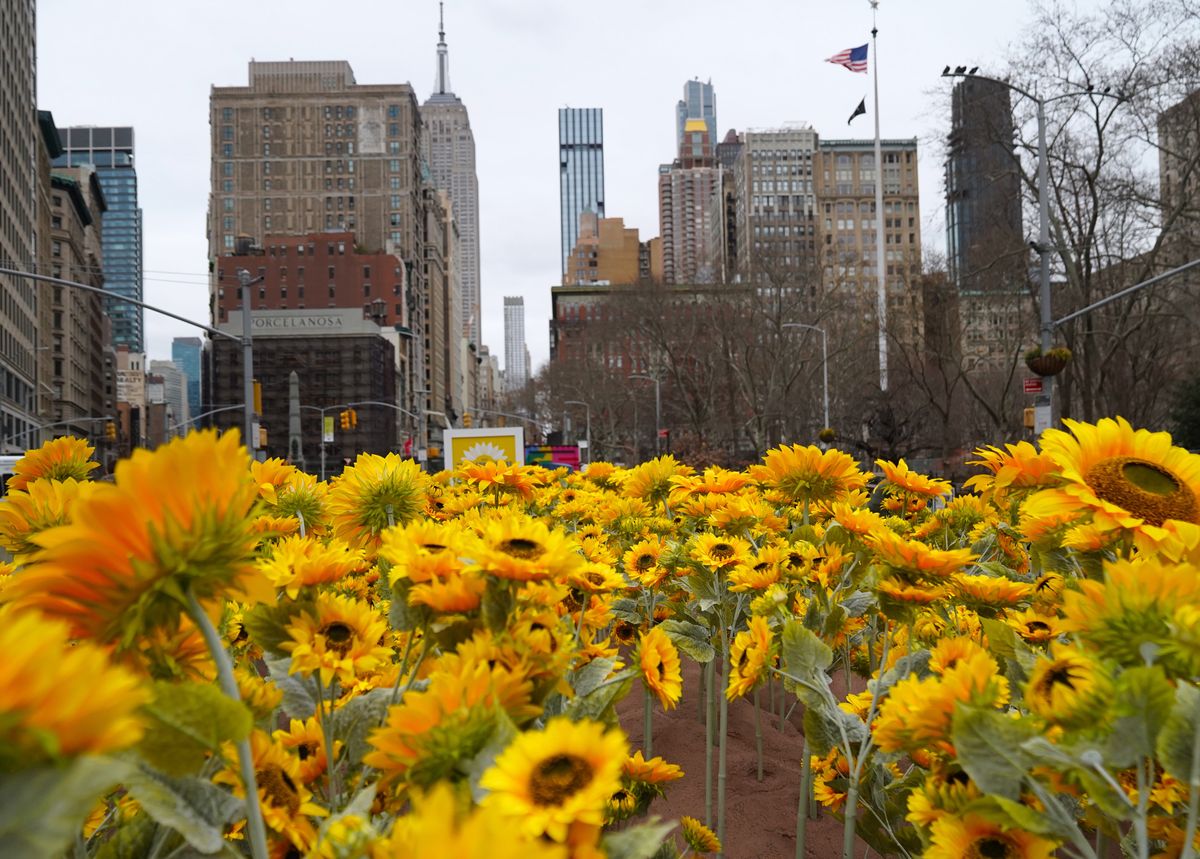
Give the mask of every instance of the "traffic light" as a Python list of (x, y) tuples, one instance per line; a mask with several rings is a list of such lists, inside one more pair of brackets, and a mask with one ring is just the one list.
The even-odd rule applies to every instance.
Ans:
[(472, 425), (472, 415), (468, 413), (464, 413), (462, 416), (462, 424), (464, 428), (470, 428)]
[(106, 422), (104, 432), (106, 441), (115, 441), (117, 438), (117, 431), (115, 422), (110, 421)]
[(254, 412), (259, 415), (262, 415), (263, 411), (262, 406), (262, 383), (256, 379), (253, 382), (253, 394)]
[(355, 409), (352, 408), (348, 410), (349, 421), (349, 425), (352, 429), (357, 427), (357, 413)]
[(344, 430), (350, 430), (350, 415), (349, 411), (344, 410), (339, 413), (340, 426)]
[(1036, 425), (1035, 410), (1030, 407), (1023, 409), (1023, 426), (1027, 429), (1033, 430)]

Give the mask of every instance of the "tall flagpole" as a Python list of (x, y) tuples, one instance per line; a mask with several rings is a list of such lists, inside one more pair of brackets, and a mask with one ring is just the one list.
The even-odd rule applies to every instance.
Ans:
[(879, 101), (878, 82), (878, 55), (876, 42), (877, 30), (875, 19), (879, 0), (869, 0), (873, 11), (872, 46), (872, 63), (874, 78), (874, 110), (875, 132), (874, 144), (875, 164), (875, 197), (876, 221), (875, 226), (877, 257), (877, 304), (880, 389), (886, 392), (888, 388), (887, 347), (887, 301), (883, 204), (883, 166), (881, 152)]

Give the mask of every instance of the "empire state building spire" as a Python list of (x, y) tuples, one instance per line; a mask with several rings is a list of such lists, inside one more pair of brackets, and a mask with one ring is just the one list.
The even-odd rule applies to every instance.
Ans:
[(447, 44), (445, 40), (443, 3), (439, 2), (439, 40), (437, 46), (437, 69), (434, 96), (443, 95), (452, 95), (453, 93), (450, 87)]

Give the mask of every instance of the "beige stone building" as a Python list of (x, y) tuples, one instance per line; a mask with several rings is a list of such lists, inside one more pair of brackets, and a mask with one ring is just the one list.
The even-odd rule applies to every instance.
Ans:
[[(398, 364), (398, 403), (416, 414), (447, 409), (445, 385), (446, 368), (438, 366), (447, 352), (442, 341), (447, 256), (454, 251), (445, 242), (445, 212), (423, 170), (421, 148), (423, 129), (415, 93), (409, 84), (358, 84), (348, 62), (250, 62), (247, 86), (212, 87), (210, 102), (212, 159), (208, 227), (210, 259), (230, 253), (241, 235), (261, 244), (263, 236), (345, 231), (353, 234), (357, 248), (368, 253), (385, 253), (400, 257), (406, 268), (404, 303), (417, 311), (411, 317), (411, 336), (401, 337)], [(431, 205), (444, 214), (430, 218)]]
[[(38, 226), (38, 182), (35, 166), (45, 160), (36, 109), (35, 22), (35, 0), (16, 0), (0, 4), (0, 32), (5, 34), (6, 48), (0, 52), (0, 136), (5, 142), (0, 148), (0, 256), (9, 268), (34, 270), (39, 258), (38, 236), (46, 234)], [(0, 274), (0, 453), (18, 453), (22, 442), (37, 424), (35, 349), (37, 345), (37, 286), (31, 281)]]
[[(42, 346), (39, 351), (39, 389), (43, 422), (56, 425), (51, 435), (70, 434), (85, 438), (101, 436), (103, 424), (95, 419), (105, 415), (105, 348), (106, 326), (100, 295), (52, 284), (40, 285), (41, 298)], [(103, 287), (101, 236), (105, 199), (94, 168), (87, 166), (53, 169), (50, 175), (50, 275), (97, 287)]]
[(638, 229), (625, 227), (623, 218), (602, 218), (590, 211), (583, 211), (579, 218), (579, 236), (568, 258), (564, 284), (579, 285), (601, 282), (620, 284), (636, 283), (643, 264)]
[[(861, 306), (874, 308), (878, 289), (875, 184), (879, 179), (872, 140), (821, 140), (819, 144), (814, 172), (814, 185), (819, 216), (816, 227), (823, 284), (845, 303), (856, 300)], [(904, 342), (919, 343), (923, 327), (922, 291), (919, 286), (921, 271), (920, 209), (917, 176), (917, 140), (882, 140), (883, 224), (889, 330)]]

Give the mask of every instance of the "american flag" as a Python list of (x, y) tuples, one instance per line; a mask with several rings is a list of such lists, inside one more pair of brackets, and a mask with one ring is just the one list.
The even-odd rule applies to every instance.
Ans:
[(828, 58), (825, 62), (841, 65), (852, 72), (867, 73), (867, 62), (868, 44), (842, 51)]

